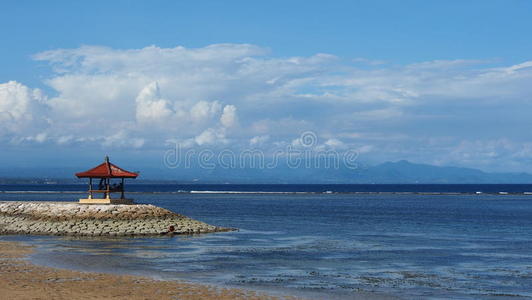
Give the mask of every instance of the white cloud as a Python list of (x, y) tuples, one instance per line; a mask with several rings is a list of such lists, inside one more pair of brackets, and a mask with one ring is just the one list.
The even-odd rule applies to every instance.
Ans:
[(204, 101), (199, 101), (192, 107), (190, 111), (190, 115), (193, 121), (197, 123), (201, 123), (207, 120), (215, 118), (220, 114), (222, 105), (217, 101), (210, 102)]
[(39, 89), (31, 89), (24, 85), (15, 81), (10, 81), (6, 83), (0, 84), (0, 126), (9, 131), (19, 132), (25, 128), (35, 126), (45, 120), (41, 116), (46, 113), (45, 98)]
[(171, 110), (169, 102), (165, 99), (161, 99), (159, 89), (157, 82), (154, 82), (149, 84), (141, 90), (136, 99), (136, 120), (141, 123), (156, 123), (168, 121), (169, 117), (175, 113)]
[(200, 134), (194, 138), (194, 141), (200, 146), (209, 145), (213, 145), (221, 143), (226, 143), (227, 141), (225, 137), (225, 130), (223, 129), (218, 129), (208, 128)]
[[(13, 81), (0, 84), (0, 127), (6, 140), (40, 143), (53, 142), (62, 145), (98, 144), (106, 147), (165, 148), (168, 141), (178, 141), (186, 147), (216, 145), (257, 146), (288, 145), (304, 131), (312, 130), (325, 139), (318, 144), (323, 147), (358, 150), (381, 159), (408, 158), (434, 162), (439, 157), (460, 164), (486, 164), (486, 160), (474, 162), (460, 153), (465, 141), (473, 140), (485, 143), (505, 136), (512, 145), (528, 142), (529, 138), (525, 132), (532, 124), (527, 112), (532, 111), (532, 61), (493, 67), (494, 62), (473, 60), (438, 60), (405, 65), (397, 65), (359, 58), (346, 62), (329, 54), (318, 54), (306, 57), (274, 57), (264, 48), (246, 44), (218, 44), (200, 48), (161, 48), (154, 46), (138, 49), (115, 49), (104, 47), (86, 46), (75, 49), (58, 49), (35, 54), (35, 59), (49, 62), (55, 73), (44, 82), (55, 92), (48, 98), (39, 91)], [(524, 159), (528, 152), (523, 150), (521, 157), (505, 155), (500, 157), (508, 163)], [(494, 142), (492, 153), (505, 150), (503, 144)], [(446, 139), (445, 146), (430, 142), (435, 139)]]
[(140, 148), (145, 144), (145, 140), (141, 138), (136, 138), (129, 136), (125, 131), (121, 131), (114, 134), (103, 137), (102, 145), (106, 147), (117, 148)]
[(324, 144), (330, 147), (335, 148), (341, 148), (345, 147), (345, 145), (342, 141), (332, 138), (334, 139), (328, 139)]
[(236, 111), (237, 111), (236, 107), (233, 105), (226, 105), (223, 110), (223, 112), (220, 118), (220, 121), (223, 126), (227, 128), (235, 126), (237, 123), (237, 115)]
[(196, 138), (201, 135), (206, 136), (210, 129), (220, 132), (220, 126), (234, 131), (238, 128), (240, 106), (247, 107), (248, 119), (256, 120), (253, 109), (248, 106), (266, 96), (276, 97), (262, 104), (267, 106), (280, 101), (296, 82), (323, 70), (325, 66), (337, 58), (321, 53), (311, 57), (269, 58), (264, 56), (268, 51), (257, 46), (242, 44), (219, 44), (196, 49), (178, 47), (165, 49), (152, 46), (141, 49), (125, 50), (87, 46), (76, 49), (59, 49), (36, 54), (34, 59), (50, 61), (57, 74), (46, 81), (59, 94), (49, 100), (58, 135), (65, 136), (80, 134), (94, 138), (103, 137), (102, 131), (118, 132), (123, 131), (149, 140), (162, 146), (167, 139), (179, 140), (196, 139), (204, 144), (204, 138)]
[(269, 141), (270, 137), (269, 135), (263, 135), (261, 136), (256, 136), (252, 137), (249, 141), (249, 145), (253, 147), (256, 146), (260, 146)]

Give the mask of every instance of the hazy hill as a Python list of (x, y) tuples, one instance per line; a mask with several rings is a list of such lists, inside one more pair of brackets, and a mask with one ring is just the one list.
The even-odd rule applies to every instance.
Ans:
[(369, 167), (358, 172), (359, 177), (356, 181), (367, 183), (373, 182), (376, 183), (532, 183), (532, 175), (527, 173), (488, 173), (477, 169), (456, 167), (444, 167), (422, 164), (417, 164), (402, 160), (398, 162), (388, 162), (375, 166)]
[[(361, 165), (354, 169), (344, 167), (336, 168), (290, 168), (282, 164), (275, 168), (234, 168), (230, 169), (218, 167), (211, 169), (205, 169), (197, 167), (168, 169), (163, 167), (157, 168), (139, 168), (141, 176), (135, 181), (139, 183), (145, 180), (154, 181), (152, 180), (162, 181), (166, 180), (187, 183), (195, 182), (200, 183), (358, 183), (362, 184), (379, 183), (514, 183), (532, 183), (532, 175), (527, 173), (489, 173), (477, 169), (456, 167), (443, 167), (424, 164), (417, 164), (403, 160), (396, 162), (386, 162), (375, 166)], [(52, 179), (62, 183), (69, 182), (81, 182), (73, 177), (74, 172), (84, 168), (58, 168), (54, 169), (0, 169), (0, 183), (20, 183), (25, 181), (34, 183), (43, 182)]]

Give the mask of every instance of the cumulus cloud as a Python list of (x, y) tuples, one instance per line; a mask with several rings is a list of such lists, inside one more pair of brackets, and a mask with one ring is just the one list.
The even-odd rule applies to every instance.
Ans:
[(264, 135), (260, 136), (256, 136), (252, 137), (249, 141), (249, 145), (253, 147), (260, 146), (269, 141), (270, 137), (269, 135)]
[[(158, 143), (162, 147), (167, 140), (196, 140), (205, 145), (206, 136), (226, 136), (228, 130), (238, 130), (240, 106), (247, 111), (248, 122), (255, 121), (253, 103), (268, 95), (272, 96), (271, 101), (282, 101), (284, 90), (288, 91), (294, 82), (322, 71), (335, 57), (323, 54), (307, 57), (274, 58), (266, 57), (268, 50), (253, 45), (241, 44), (219, 44), (196, 49), (188, 49), (183, 47), (163, 48), (152, 46), (141, 49), (119, 50), (104, 47), (86, 46), (75, 49), (60, 49), (38, 53), (33, 57), (37, 60), (48, 61), (57, 73), (45, 82), (59, 94), (49, 99), (48, 104), (51, 108), (51, 117), (55, 122), (55, 134), (63, 137), (57, 140), (64, 144), (73, 140), (66, 138), (74, 134), (81, 134), (93, 139), (105, 138), (105, 132), (126, 132), (131, 136), (153, 140), (148, 144)], [(260, 104), (272, 107), (268, 102)], [(218, 134), (208, 134), (212, 131)]]
[(341, 148), (345, 147), (345, 145), (342, 141), (332, 138), (334, 139), (328, 139), (324, 144), (327, 146), (334, 148)]
[(161, 98), (157, 81), (149, 84), (141, 90), (136, 99), (136, 120), (141, 123), (152, 123), (167, 122), (170, 117), (176, 114), (171, 108), (169, 101)]
[[(10, 81), (0, 85), (0, 136), (13, 135), (18, 138), (23, 137), (27, 134), (31, 134), (36, 129), (41, 130), (47, 126), (48, 121), (45, 117), (47, 113), (46, 99), (39, 89), (32, 89), (22, 84), (15, 81)], [(42, 137), (36, 140), (41, 141)]]
[(226, 143), (225, 132), (225, 130), (221, 129), (215, 130), (217, 129), (209, 128), (194, 138), (194, 141), (200, 146), (208, 145), (212, 145), (220, 143)]
[[(34, 59), (49, 63), (55, 73), (44, 82), (55, 92), (46, 98), (40, 91), (16, 82), (0, 83), (0, 124), (3, 136), (9, 136), (8, 140), (39, 143), (49, 141), (61, 145), (99, 144), (103, 147), (165, 148), (168, 141), (177, 141), (187, 147), (221, 145), (268, 147), (291, 144), (304, 131), (315, 131), (320, 146), (335, 149), (358, 149), (369, 157), (382, 160), (404, 158), (422, 162), (434, 162), (439, 158), (458, 164), (481, 167), (488, 164), (488, 160), (473, 160), (461, 154), (479, 152), (477, 144), (464, 142), (472, 140), (492, 145), (494, 153), (503, 152), (508, 146), (487, 142), (506, 137), (506, 144), (516, 145), (528, 142), (528, 136), (516, 132), (531, 125), (527, 111), (531, 111), (532, 77), (532, 62), (527, 61), (512, 65), (476, 60), (438, 60), (399, 65), (362, 58), (344, 60), (329, 54), (317, 54), (306, 57), (274, 57), (266, 48), (245, 44), (216, 44), (200, 48), (163, 48), (152, 46), (139, 49), (117, 49), (95, 46), (45, 51), (34, 55)], [(524, 160), (523, 156), (497, 156), (508, 164)]]
[(220, 118), (220, 121), (223, 126), (228, 128), (236, 125), (237, 121), (236, 107), (233, 105), (226, 105), (223, 110), (223, 112)]

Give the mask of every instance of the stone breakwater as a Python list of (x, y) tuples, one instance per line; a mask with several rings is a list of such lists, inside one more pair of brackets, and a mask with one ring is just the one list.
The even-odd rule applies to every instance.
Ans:
[[(83, 236), (126, 236), (172, 234), (195, 234), (230, 231), (235, 229), (213, 226), (187, 217), (153, 205), (140, 204), (134, 205), (102, 205), (52, 202), (0, 202), (0, 234), (62, 235)], [(168, 232), (173, 225), (174, 232)]]

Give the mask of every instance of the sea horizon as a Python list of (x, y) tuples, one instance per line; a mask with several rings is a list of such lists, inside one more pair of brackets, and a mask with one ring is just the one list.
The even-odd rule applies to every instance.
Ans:
[[(366, 194), (417, 194), (421, 195), (472, 194), (494, 194), (498, 195), (519, 194), (527, 195), (532, 194), (532, 184), (520, 183), (416, 183), (354, 183), (350, 184), (342, 183), (335, 184), (327, 183), (206, 183), (182, 183), (178, 181), (149, 180), (145, 181), (137, 181), (127, 184), (129, 194), (148, 194), (152, 193), (167, 194), (192, 194), (196, 193), (231, 194), (307, 194)], [(45, 178), (37, 181), (30, 180), (19, 183), (0, 183), (0, 193), (6, 194), (29, 193), (66, 193), (83, 194), (87, 192), (87, 184), (73, 181), (68, 183), (54, 182), (47, 182)]]

